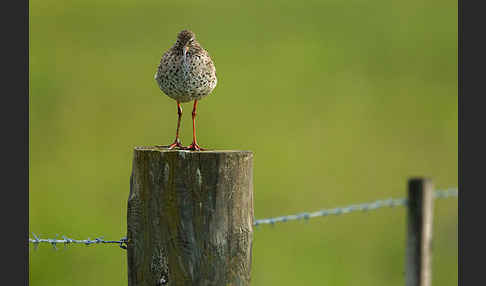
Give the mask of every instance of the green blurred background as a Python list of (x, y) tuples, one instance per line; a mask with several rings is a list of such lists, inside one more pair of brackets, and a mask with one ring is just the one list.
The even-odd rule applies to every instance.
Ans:
[[(78, 0), (73, 1), (31, 0), (30, 5), (30, 163), (29, 230), (45, 238), (64, 234), (77, 239), (93, 238), (118, 239), (126, 234), (126, 212), (133, 147), (143, 145), (169, 144), (173, 140), (177, 117), (175, 102), (162, 94), (153, 78), (162, 53), (173, 44), (177, 33), (184, 28), (192, 29), (215, 61), (219, 82), (213, 94), (200, 102), (198, 110), (198, 141), (202, 146), (218, 149), (244, 149), (254, 151), (255, 218), (262, 218), (389, 198), (405, 196), (407, 179), (412, 176), (431, 176), (439, 189), (458, 186), (457, 1), (420, 0), (404, 1), (318, 0), (308, 1), (190, 1)], [(252, 285), (404, 285), (405, 208), (397, 208), (337, 216), (256, 228), (254, 235)], [(127, 285), (126, 252), (115, 245), (89, 246), (78, 245), (56, 251), (46, 244), (29, 255), (31, 285)], [(458, 232), (457, 199), (436, 200), (434, 234), (433, 285), (458, 285)], [(191, 140), (191, 104), (185, 104), (181, 138), (186, 146)]]

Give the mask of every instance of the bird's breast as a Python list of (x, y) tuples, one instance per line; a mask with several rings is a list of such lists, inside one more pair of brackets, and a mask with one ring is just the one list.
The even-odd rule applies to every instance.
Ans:
[(211, 60), (203, 55), (194, 54), (189, 51), (186, 55), (174, 55), (165, 62), (161, 64), (155, 77), (161, 90), (167, 95), (172, 98), (184, 102), (204, 97), (210, 94), (215, 87), (217, 82), (214, 67)]

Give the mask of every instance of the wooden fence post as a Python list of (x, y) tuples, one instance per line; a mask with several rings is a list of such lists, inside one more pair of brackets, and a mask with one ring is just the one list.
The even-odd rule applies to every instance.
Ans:
[(253, 226), (253, 153), (249, 151), (206, 151), (200, 152), (156, 149), (151, 147), (136, 147), (134, 152), (127, 217), (128, 228), (127, 232), (128, 286), (185, 285), (250, 285), (250, 278)]
[(406, 264), (406, 286), (431, 286), (431, 249), (432, 237), (433, 215), (433, 195), (434, 187), (431, 179), (419, 178), (414, 178), (409, 180), (408, 184), (407, 227)]

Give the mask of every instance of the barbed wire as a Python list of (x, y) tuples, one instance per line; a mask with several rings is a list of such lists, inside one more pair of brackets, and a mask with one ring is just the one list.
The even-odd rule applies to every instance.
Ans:
[[(400, 198), (396, 199), (390, 198), (389, 199), (379, 200), (372, 202), (350, 205), (346, 206), (320, 210), (315, 212), (306, 212), (297, 214), (261, 219), (255, 221), (253, 226), (257, 227), (263, 224), (269, 224), (273, 225), (277, 223), (281, 223), (296, 220), (307, 220), (312, 218), (329, 216), (330, 215), (338, 215), (345, 214), (357, 211), (361, 211), (365, 212), (381, 208), (388, 207), (404, 206), (408, 203), (406, 198)], [(61, 239), (42, 239), (32, 232), (33, 238), (29, 238), (29, 242), (34, 244), (34, 249), (36, 249), (40, 243), (50, 243), (57, 251), (57, 245), (64, 245), (65, 247), (71, 244), (83, 244), (87, 245), (96, 244), (117, 244), (123, 249), (127, 248), (128, 241), (126, 237), (124, 237), (119, 240), (103, 240), (103, 237), (97, 238), (93, 240), (89, 238), (85, 240), (77, 240), (69, 238), (63, 235)], [(443, 190), (438, 190), (434, 192), (434, 198), (441, 198), (458, 197), (458, 188), (450, 188)]]
[(66, 248), (69, 244), (83, 244), (87, 245), (96, 244), (118, 244), (122, 249), (126, 249), (128, 240), (125, 236), (119, 240), (103, 240), (103, 237), (95, 238), (93, 241), (89, 238), (85, 240), (78, 240), (69, 238), (63, 235), (61, 239), (42, 239), (34, 233), (32, 233), (35, 239), (29, 238), (29, 242), (34, 244), (34, 249), (37, 249), (39, 243), (47, 243), (52, 244), (53, 248), (57, 250), (57, 245), (63, 244)]
[[(269, 224), (273, 225), (276, 223), (280, 223), (295, 220), (307, 220), (312, 218), (321, 217), (332, 215), (338, 215), (345, 214), (357, 211), (362, 211), (364, 212), (374, 210), (385, 207), (389, 207), (404, 206), (408, 203), (406, 198), (401, 198), (397, 199), (389, 198), (390, 199), (379, 200), (372, 202), (350, 205), (342, 207), (338, 207), (330, 209), (325, 209), (314, 212), (307, 212), (296, 214), (256, 220), (253, 225), (256, 227), (263, 224)], [(438, 190), (434, 192), (434, 198), (446, 198), (456, 196), (458, 195), (458, 188), (450, 188), (443, 190)]]

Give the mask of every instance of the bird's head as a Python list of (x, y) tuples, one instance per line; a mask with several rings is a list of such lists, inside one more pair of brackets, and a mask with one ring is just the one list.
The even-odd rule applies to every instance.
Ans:
[(178, 33), (176, 44), (177, 48), (181, 49), (183, 53), (184, 57), (186, 55), (187, 51), (191, 49), (193, 47), (197, 46), (198, 44), (196, 40), (195, 35), (192, 31), (188, 30), (184, 30)]

